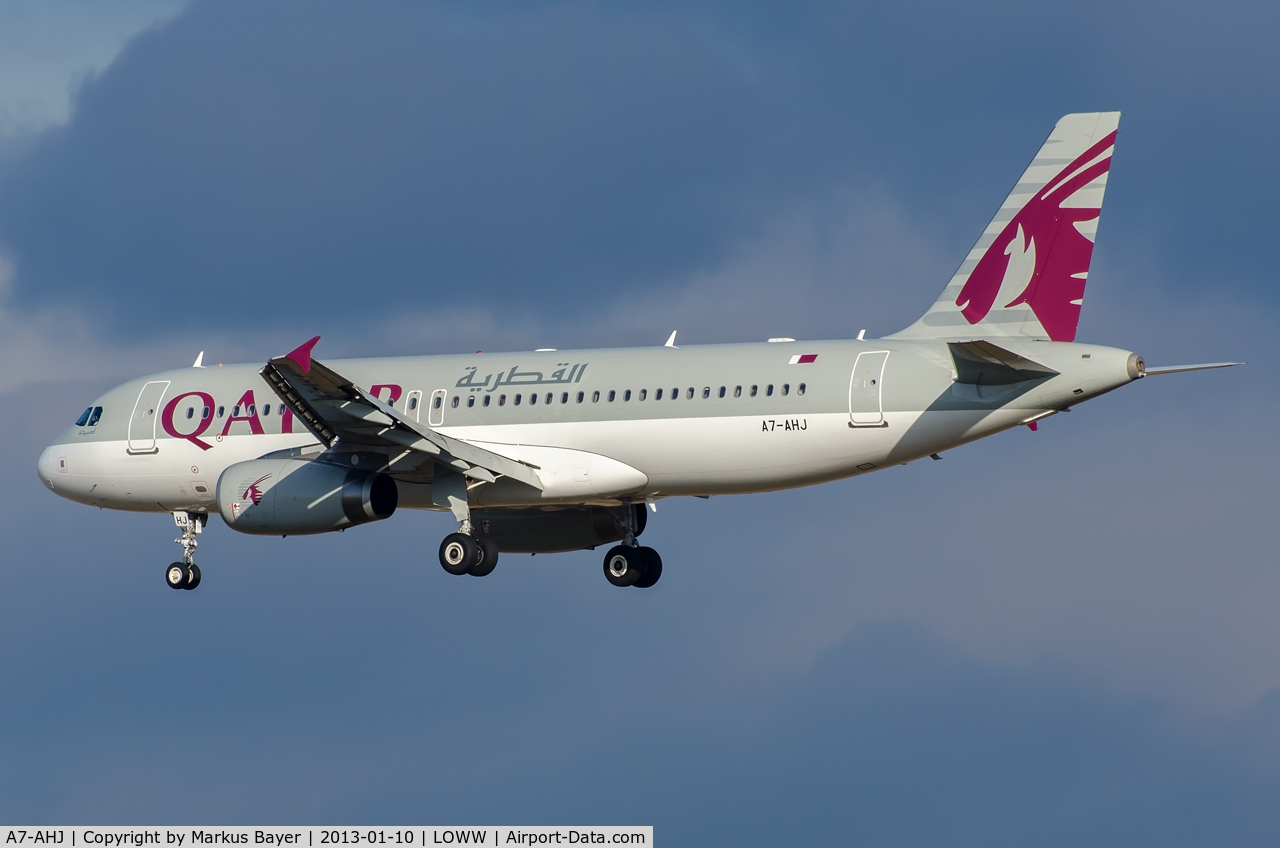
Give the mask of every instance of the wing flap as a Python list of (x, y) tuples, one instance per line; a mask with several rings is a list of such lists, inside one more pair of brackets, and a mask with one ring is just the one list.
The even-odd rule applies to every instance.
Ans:
[(269, 360), (260, 373), (275, 393), (319, 441), (330, 448), (339, 441), (378, 447), (404, 448), (426, 454), (436, 462), (471, 479), (494, 483), (499, 475), (512, 478), (541, 491), (544, 487), (534, 468), (441, 433), (410, 419), (326, 366), (310, 358), (310, 351), (319, 336), (289, 354)]

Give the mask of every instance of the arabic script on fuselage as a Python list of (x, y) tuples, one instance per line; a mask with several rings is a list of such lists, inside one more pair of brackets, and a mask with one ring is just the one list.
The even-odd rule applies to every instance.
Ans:
[(574, 364), (566, 363), (556, 363), (557, 369), (548, 376), (541, 371), (521, 371), (519, 365), (512, 366), (509, 370), (490, 373), (481, 380), (477, 380), (479, 366), (468, 366), (466, 374), (456, 382), (456, 388), (480, 391), (492, 392), (503, 386), (518, 386), (565, 385), (580, 382), (589, 363)]

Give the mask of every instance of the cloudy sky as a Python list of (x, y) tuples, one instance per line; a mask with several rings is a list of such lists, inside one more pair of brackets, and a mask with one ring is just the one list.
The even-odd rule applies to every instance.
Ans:
[[(1280, 7), (1265, 3), (1083, 2), (1050, 8), (1019, 3), (296, 3), (57, 0), (0, 6), (0, 430), (8, 449), (0, 495), (0, 820), (89, 823), (651, 823), (664, 844), (984, 844), (1251, 845), (1280, 838), (1280, 569), (1273, 535), (1278, 491), (1276, 293)], [(1246, 369), (1147, 380), (1046, 423), (872, 477), (790, 493), (662, 504), (646, 535), (668, 566), (655, 591), (618, 592), (601, 578), (596, 553), (506, 559), (487, 580), (455, 580), (435, 563), (447, 517), (412, 514), (330, 538), (240, 538), (214, 520), (199, 549), (205, 585), (176, 597), (160, 576), (177, 551), (171, 518), (97, 512), (52, 497), (34, 476), (37, 454), (98, 392), (135, 375), (207, 360), (260, 362), (319, 332), (323, 357), (660, 343), (676, 328), (683, 343), (893, 333), (926, 309), (1061, 113), (1105, 109), (1125, 113), (1078, 338), (1138, 350), (1152, 365), (1243, 358)]]

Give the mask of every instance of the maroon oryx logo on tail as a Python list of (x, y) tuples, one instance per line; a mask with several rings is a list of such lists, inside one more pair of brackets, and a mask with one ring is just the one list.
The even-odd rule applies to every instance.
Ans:
[(1072, 195), (1108, 171), (1117, 132), (1113, 131), (1066, 166), (1025, 204), (997, 236), (972, 271), (955, 302), (971, 325), (981, 322), (995, 305), (1005, 308), (1024, 303), (1028, 304), (1051, 340), (1074, 341), (1094, 241), (1076, 226), (1099, 218), (1100, 207), (1063, 206)]

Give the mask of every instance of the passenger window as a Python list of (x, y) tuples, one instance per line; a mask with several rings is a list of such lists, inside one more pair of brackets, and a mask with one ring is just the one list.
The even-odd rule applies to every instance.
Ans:
[(88, 426), (92, 427), (98, 424), (102, 414), (103, 408), (101, 407), (94, 407), (88, 422)]
[(256, 404), (250, 404), (248, 410), (250, 416), (256, 415)]
[(757, 396), (758, 392), (758, 385), (751, 385), (749, 393), (751, 397)]
[(441, 409), (443, 397), (438, 395), (432, 399), (433, 408), (437, 410)]
[(416, 409), (418, 404), (418, 398), (415, 396), (410, 399), (408, 407), (409, 411), (412, 411)]
[(707, 400), (710, 396), (711, 391), (710, 387), (705, 387), (702, 391), (702, 398)]
[(686, 394), (688, 399), (693, 399), (695, 394), (695, 389), (692, 387), (688, 387)]
[(631, 390), (626, 390), (624, 393), (623, 400), (628, 402), (631, 398)]
[(595, 390), (592, 394), (592, 402), (594, 403), (599, 401), (600, 397), (600, 392)]
[(278, 411), (279, 415), (283, 416), (285, 413), (285, 405), (280, 403)]
[(615, 401), (616, 394), (615, 390), (609, 390), (607, 398), (609, 403)]
[(780, 393), (784, 396), (788, 396), (790, 389), (790, 385), (785, 383), (782, 387), (782, 392)]
[(663, 389), (660, 388), (655, 391), (655, 400), (661, 400), (663, 396)]
[(569, 392), (563, 392), (561, 398), (561, 404), (567, 404), (569, 400)]
[(225, 412), (225, 406), (218, 406), (216, 414), (218, 418), (224, 417)]
[(265, 417), (271, 415), (272, 406), (269, 404), (265, 404), (262, 411), (262, 415)]
[(188, 407), (186, 411), (186, 418), (191, 420), (194, 416), (194, 407)]
[(491, 395), (485, 395), (483, 399), (483, 407), (489, 407), (491, 400)]
[(467, 407), (470, 408), (474, 407), (475, 403), (475, 395), (470, 395), (467, 400)]
[(240, 405), (236, 404), (233, 408), (233, 417), (239, 417), (240, 413)]
[(75, 422), (75, 426), (80, 427), (86, 425), (93, 411), (93, 407), (88, 407)]
[(766, 389), (766, 396), (773, 396), (774, 388), (773, 384), (769, 384)]
[(522, 400), (522, 394), (517, 393), (514, 398), (514, 405), (520, 405)]
[(647, 390), (642, 388), (639, 392), (638, 400), (642, 401), (646, 400), (647, 394)]
[(806, 383), (800, 383), (797, 388), (797, 394), (802, 397), (806, 391)]
[(584, 392), (579, 391), (576, 396), (576, 402), (581, 404), (584, 400)]
[(451, 400), (451, 408), (458, 408), (460, 401), (460, 397), (455, 395)]
[(545, 397), (544, 402), (547, 404), (552, 404), (554, 399), (553, 394), (554, 393), (548, 392)]
[(721, 386), (719, 389), (719, 397), (722, 398), (726, 397), (727, 390), (725, 386)]
[(741, 397), (742, 393), (742, 386), (735, 386), (734, 393), (734, 397), (737, 398)]
[[(210, 418), (211, 411), (209, 407), (205, 406), (202, 410), (202, 420)], [(283, 405), (281, 408), (282, 415), (283, 413)]]
[(499, 406), (504, 406), (506, 401), (506, 396), (507, 395), (503, 394), (499, 396), (498, 403)]
[(538, 395), (535, 393), (531, 393), (529, 400), (530, 405), (535, 405), (538, 400)]

